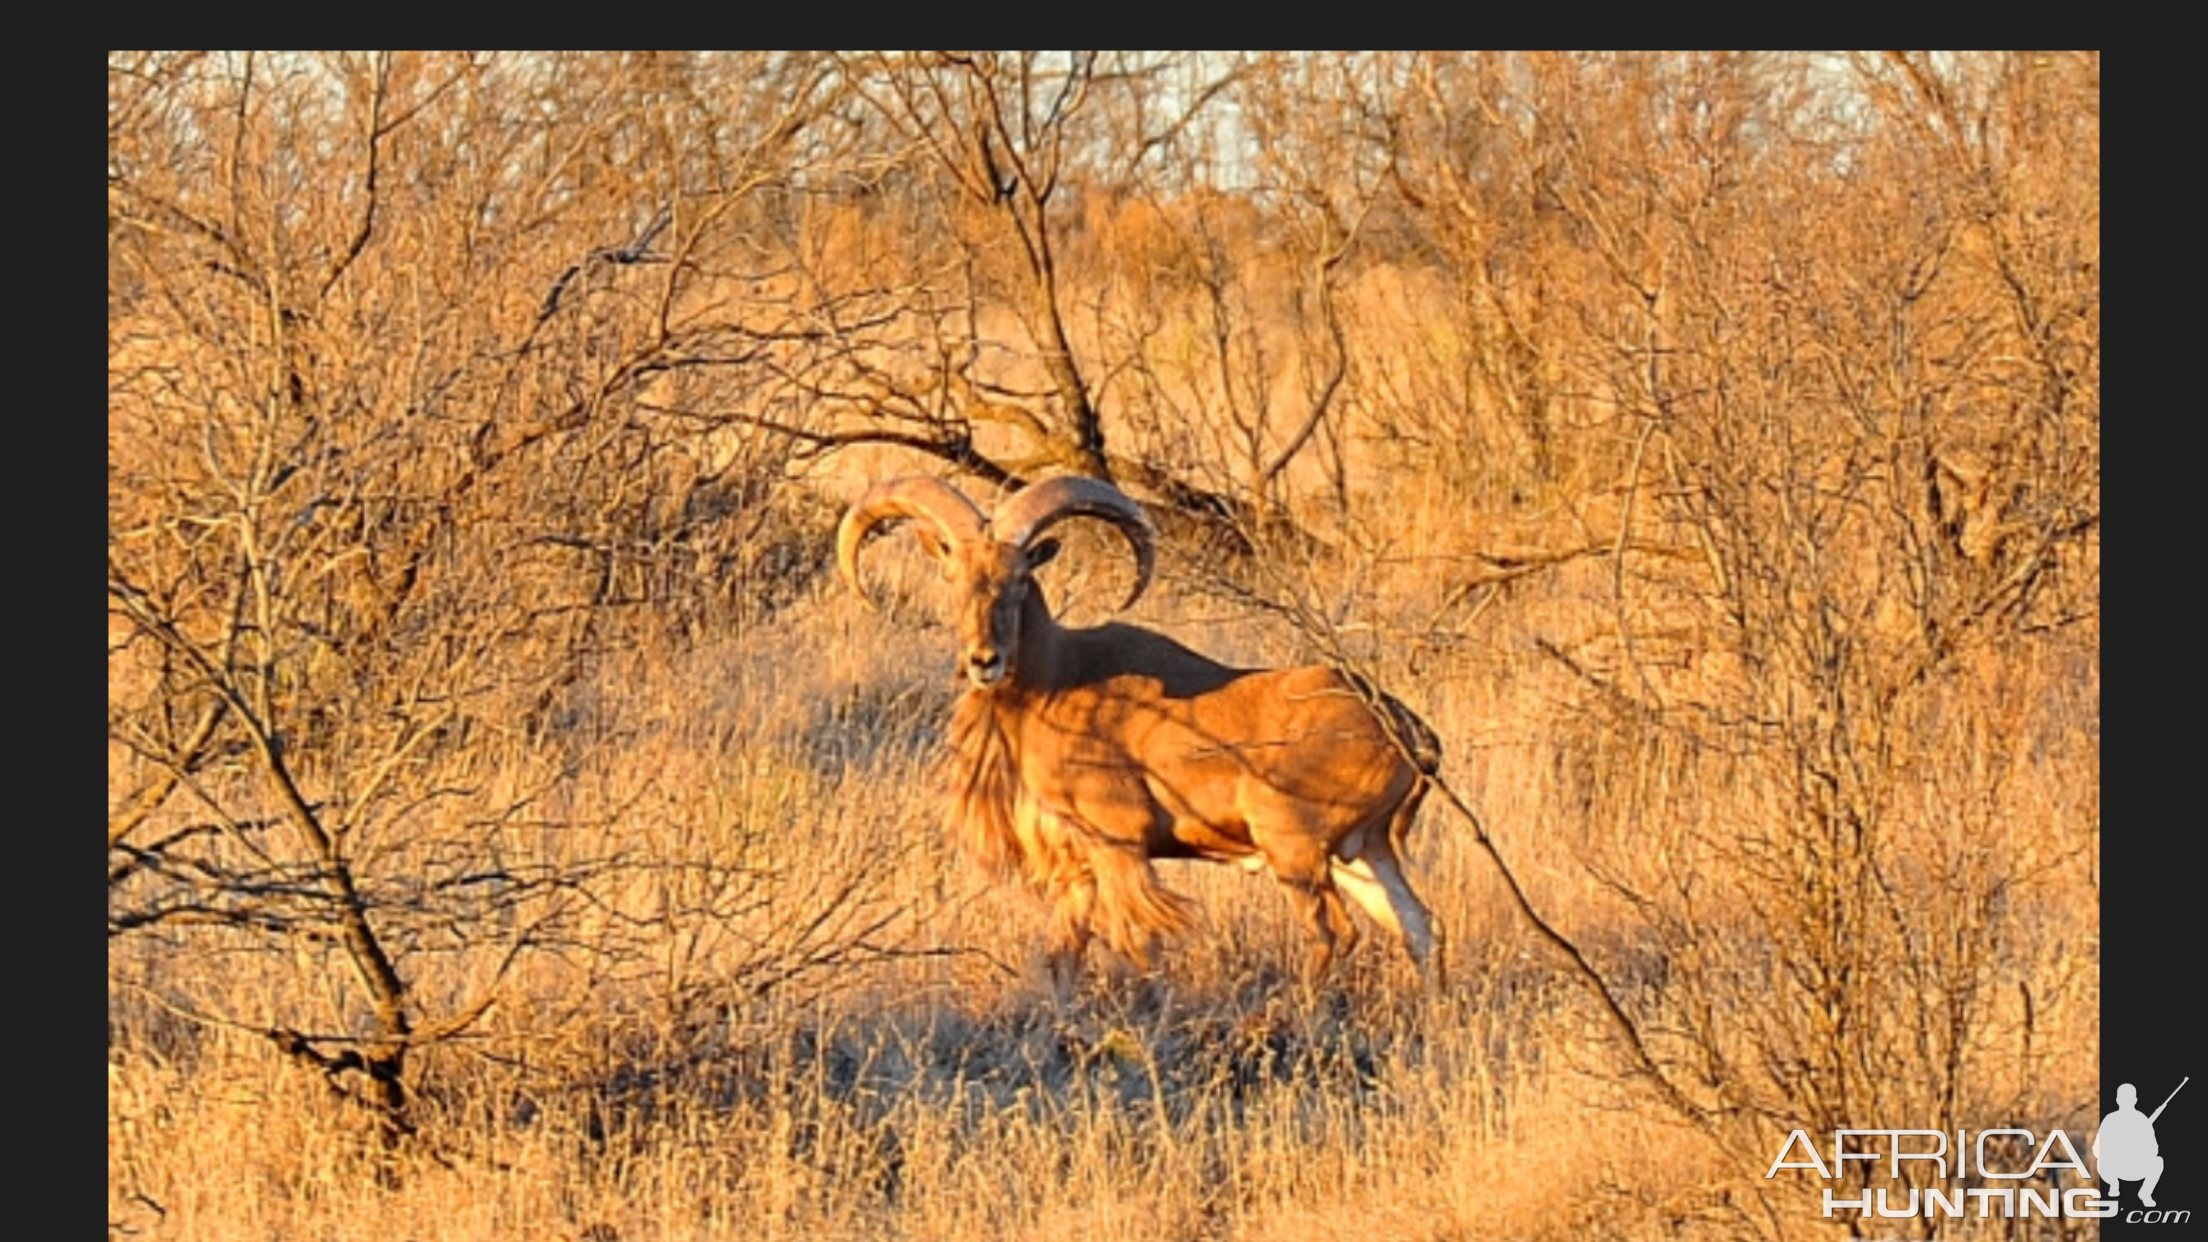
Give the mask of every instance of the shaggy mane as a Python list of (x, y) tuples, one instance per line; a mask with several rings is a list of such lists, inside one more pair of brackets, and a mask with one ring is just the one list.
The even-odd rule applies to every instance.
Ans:
[(1024, 862), (1016, 819), (1020, 784), (1016, 754), (1001, 717), (988, 696), (969, 692), (958, 696), (947, 737), (945, 831), (992, 878), (1006, 878)]
[(956, 703), (947, 740), (945, 829), (960, 849), (995, 880), (1019, 873), (1033, 889), (1055, 904), (1061, 923), (1080, 905), (1076, 886), (1093, 884), (1095, 900), (1086, 912), (1089, 929), (1119, 954), (1147, 968), (1156, 937), (1181, 934), (1196, 922), (1193, 904), (1163, 886), (1144, 854), (1022, 804), (1019, 757), (995, 697), (968, 691)]

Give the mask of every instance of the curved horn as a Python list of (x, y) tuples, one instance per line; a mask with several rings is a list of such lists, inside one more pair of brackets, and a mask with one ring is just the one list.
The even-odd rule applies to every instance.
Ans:
[(1121, 609), (1134, 605), (1151, 581), (1155, 560), (1155, 529), (1140, 505), (1111, 485), (1088, 477), (1064, 476), (1038, 482), (1011, 496), (999, 506), (990, 528), (998, 538), (1024, 548), (1058, 522), (1077, 516), (1097, 517), (1109, 521), (1124, 535), (1136, 560), (1137, 578)]
[(929, 523), (945, 547), (959, 546), (983, 535), (986, 521), (978, 507), (961, 493), (936, 478), (909, 476), (880, 482), (865, 492), (840, 521), (837, 539), (837, 563), (843, 579), (863, 599), (867, 597), (858, 575), (858, 551), (865, 537), (878, 524), (904, 518), (917, 518)]

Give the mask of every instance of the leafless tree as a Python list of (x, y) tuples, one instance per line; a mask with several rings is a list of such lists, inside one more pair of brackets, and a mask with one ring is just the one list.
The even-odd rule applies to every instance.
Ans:
[[(592, 740), (570, 690), (580, 672), (734, 581), (803, 571), (765, 559), (772, 508), (757, 481), (777, 477), (789, 444), (700, 417), (804, 368), (838, 308), (788, 280), (788, 247), (774, 236), (806, 176), (828, 176), (844, 153), (832, 62), (797, 55), (730, 59), (377, 54), (110, 57), (109, 936), (159, 939), (184, 956), (248, 942), (290, 943), (303, 973), (334, 962), (350, 982), (319, 1006), (305, 973), (276, 1005), (220, 1013), (151, 979), (141, 994), (203, 1021), (252, 1029), (372, 1102), (387, 1140), (407, 1130), (409, 1053), (466, 1031), (493, 1003), (510, 967), (578, 937), (578, 919), (633, 862), (617, 847), (545, 851), (540, 835), (570, 826), (559, 795)], [(439, 962), (465, 958), (472, 991), (445, 988)]]

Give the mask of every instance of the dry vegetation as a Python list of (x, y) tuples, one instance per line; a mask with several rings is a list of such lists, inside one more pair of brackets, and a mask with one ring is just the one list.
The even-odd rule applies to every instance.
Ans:
[[(1813, 1181), (1762, 1176), (1790, 1128), (2086, 1124), (2098, 1055), (2099, 162), (2098, 55), (295, 55), (109, 54), (109, 1232), (196, 1239), (722, 1238), (1827, 1237)], [(1174, 872), (1206, 924), (1155, 974), (1118, 967), (1057, 1012), (1035, 961), (1042, 918), (1023, 894), (983, 889), (936, 831), (932, 765), (955, 689), (931, 566), (916, 552), (877, 554), (889, 606), (871, 613), (832, 583), (828, 542), (839, 507), (871, 478), (917, 469), (979, 492), (1069, 470), (1110, 476), (1152, 506), (1168, 534), (1164, 584), (1135, 615), (1227, 659), (1332, 659), (1367, 671), (1441, 733), (1447, 781), (1491, 833), (1430, 800), (1411, 864), (1452, 941), (1450, 986), (1428, 995), (1374, 942), (1315, 1000), (1293, 986), (1298, 933), (1269, 885), (1223, 869)], [(1077, 623), (1119, 598), (1121, 565), (1079, 539), (1044, 576)]]

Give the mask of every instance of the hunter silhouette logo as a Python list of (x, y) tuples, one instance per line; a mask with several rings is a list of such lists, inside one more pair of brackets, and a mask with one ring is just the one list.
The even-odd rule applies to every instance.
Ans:
[(2189, 1079), (2188, 1075), (2152, 1114), (2143, 1115), (2136, 1109), (2137, 1091), (2133, 1084), (2120, 1084), (2117, 1093), (2118, 1108), (2105, 1116), (2091, 1146), (2100, 1180), (2108, 1186), (2107, 1199), (2117, 1200), (2121, 1181), (2139, 1181), (2138, 1202), (2150, 1208), (2157, 1204), (2152, 1194), (2165, 1168), (2155, 1135), (2154, 1123)]

